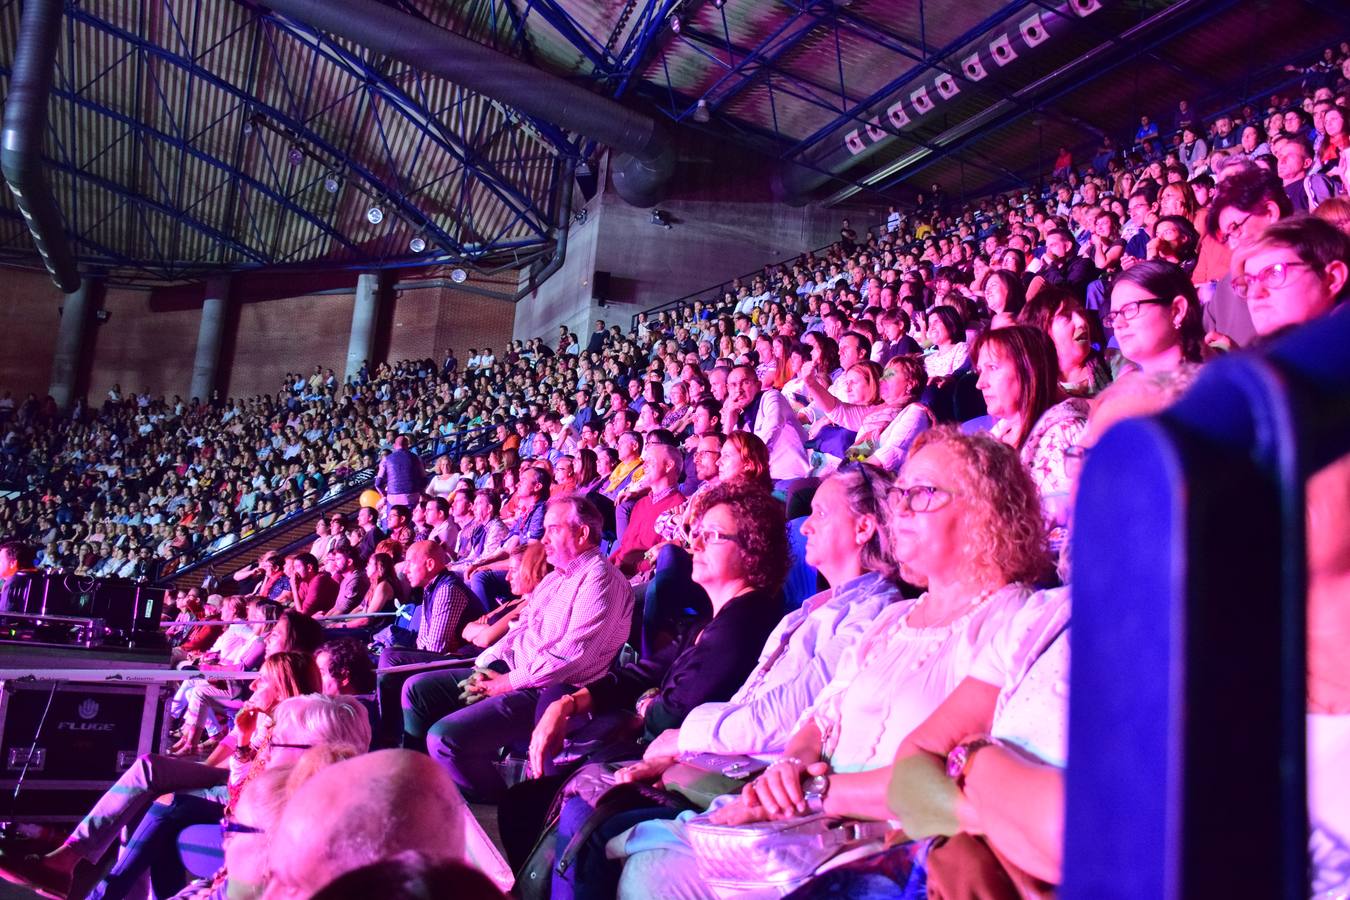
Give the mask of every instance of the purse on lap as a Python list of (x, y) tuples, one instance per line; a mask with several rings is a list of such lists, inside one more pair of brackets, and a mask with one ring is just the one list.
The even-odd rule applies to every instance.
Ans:
[(696, 857), (700, 876), (718, 897), (742, 900), (765, 900), (784, 896), (804, 884), (835, 857), (883, 838), (891, 828), (886, 822), (860, 822), (818, 813), (781, 821), (768, 821), (735, 826), (714, 824), (703, 814), (686, 822), (687, 836)]

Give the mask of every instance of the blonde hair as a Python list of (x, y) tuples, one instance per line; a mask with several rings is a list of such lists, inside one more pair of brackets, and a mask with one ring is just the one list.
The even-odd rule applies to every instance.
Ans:
[(911, 454), (911, 459), (922, 449), (939, 447), (948, 451), (957, 464), (950, 470), (954, 488), (958, 488), (967, 508), (965, 519), (965, 557), (974, 568), (997, 574), (1003, 583), (1036, 583), (1051, 570), (1052, 562), (1038, 489), (1015, 449), (985, 434), (964, 434), (954, 425), (934, 427), (920, 435)]
[(348, 745), (362, 754), (370, 749), (372, 733), (368, 712), (354, 697), (344, 695), (332, 696), (314, 693), (290, 698), (279, 703), (273, 712), (274, 730), (289, 727), (295, 728), (311, 745), (329, 744)]

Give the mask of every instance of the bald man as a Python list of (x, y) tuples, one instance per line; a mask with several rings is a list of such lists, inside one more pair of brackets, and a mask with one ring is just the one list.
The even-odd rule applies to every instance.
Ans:
[(485, 873), (504, 889), (511, 884), (511, 871), (485, 838), (451, 779), (429, 757), (409, 751), (385, 750), (360, 756), (331, 766), (308, 780), (290, 799), (277, 825), (269, 830), (271, 876), (265, 898), (307, 898), (342, 874), (408, 850), (420, 852), (433, 862), (460, 862)]

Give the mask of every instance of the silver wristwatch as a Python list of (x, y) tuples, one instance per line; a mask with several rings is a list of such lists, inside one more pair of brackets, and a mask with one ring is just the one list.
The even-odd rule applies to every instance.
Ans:
[(805, 779), (802, 784), (803, 793), (808, 813), (816, 814), (824, 812), (824, 801), (830, 786), (830, 780), (828, 775), (816, 775)]

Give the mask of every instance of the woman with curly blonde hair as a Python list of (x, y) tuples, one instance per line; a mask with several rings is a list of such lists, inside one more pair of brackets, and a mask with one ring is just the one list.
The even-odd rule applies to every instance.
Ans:
[[(1024, 653), (1022, 608), (1037, 581), (1051, 570), (1037, 489), (1014, 449), (986, 435), (965, 435), (950, 426), (927, 431), (916, 445), (890, 493), (890, 547), (909, 578), (926, 585), (927, 591), (913, 603), (897, 602), (885, 608), (841, 662), (831, 680), (806, 711), (778, 760), (739, 794), (718, 799), (706, 815), (712, 823), (734, 826), (763, 821), (792, 819), (808, 811), (858, 819), (890, 820), (886, 797), (891, 762), (903, 739), (930, 715), (968, 674), (984, 649), (995, 643), (1014, 657)], [(619, 897), (711, 896), (702, 860), (677, 828), (664, 836), (656, 823), (644, 823), (621, 877)], [(752, 871), (754, 860), (746, 860), (745, 885), (763, 883), (767, 873)]]

